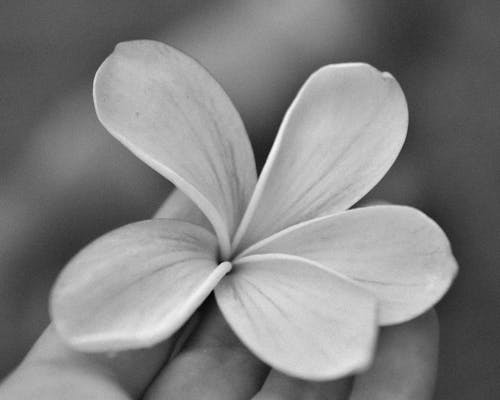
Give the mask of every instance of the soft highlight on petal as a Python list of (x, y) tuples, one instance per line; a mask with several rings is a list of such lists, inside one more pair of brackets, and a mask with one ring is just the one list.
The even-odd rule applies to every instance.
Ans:
[(256, 173), (253, 153), (241, 119), (226, 94), (209, 73), (194, 60), (175, 49), (159, 42), (142, 40), (120, 43), (97, 71), (94, 82), (94, 101), (98, 117), (107, 130), (142, 160), (177, 186), (202, 210), (213, 225), (223, 251), (229, 254), (229, 240), (240, 221), (256, 182)]
[(363, 289), (300, 258), (283, 255), (249, 256), (237, 262), (232, 273), (226, 276), (215, 289), (217, 302), (228, 323), (246, 346), (262, 360), (283, 373), (304, 379), (315, 380), (333, 379), (365, 369), (371, 363), (376, 335), (376, 302), (373, 296)]
[(366, 207), (347, 211), (336, 215), (320, 218), (302, 223), (287, 229), (252, 246), (242, 256), (251, 254), (282, 253), (303, 257), (319, 263), (324, 266), (357, 282), (376, 296), (379, 302), (379, 321), (381, 325), (400, 323), (416, 317), (437, 303), (449, 288), (457, 272), (457, 264), (452, 254), (448, 239), (438, 225), (423, 213), (411, 207), (388, 205)]
[(75, 348), (86, 351), (111, 351), (152, 346), (171, 335), (182, 326), (232, 266), (227, 262), (217, 267), (216, 261), (217, 243), (215, 236), (201, 227), (180, 221), (160, 219), (134, 223), (108, 233), (85, 248), (74, 257), (59, 276), (51, 295), (51, 315), (57, 330), (64, 339)]
[(398, 155), (405, 139), (408, 121), (407, 105), (401, 87), (390, 74), (381, 72), (366, 64), (338, 64), (324, 67), (312, 74), (301, 89), (287, 112), (247, 210), (232, 245), (241, 250), (255, 242), (294, 224), (347, 209), (360, 199), (383, 177)]

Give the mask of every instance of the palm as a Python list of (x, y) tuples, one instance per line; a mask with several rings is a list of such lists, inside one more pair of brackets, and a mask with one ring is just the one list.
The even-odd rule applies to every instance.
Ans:
[(35, 345), (19, 368), (0, 387), (0, 398), (31, 399), (66, 399), (81, 400), (95, 398), (104, 398), (110, 400), (127, 400), (143, 398), (147, 400), (176, 399), (285, 400), (314, 399), (375, 400), (382, 399), (423, 400), (432, 398), (436, 370), (438, 333), (437, 320), (433, 311), (407, 323), (383, 329), (379, 339), (378, 350), (372, 368), (367, 372), (354, 378), (319, 383), (303, 381), (287, 377), (276, 371), (271, 371), (257, 359), (253, 357), (231, 332), (215, 306), (209, 305), (194, 332), (171, 360), (167, 362), (175, 348), (178, 337), (168, 340), (153, 348), (139, 351), (124, 352), (116, 355), (89, 355), (75, 352), (65, 347), (50, 327), (46, 331)]

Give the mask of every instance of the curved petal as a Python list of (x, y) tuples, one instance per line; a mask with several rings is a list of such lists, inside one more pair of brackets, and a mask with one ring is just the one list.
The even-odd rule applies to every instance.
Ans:
[(92, 243), (75, 256), (59, 276), (51, 295), (51, 314), (56, 328), (62, 337), (76, 348), (86, 351), (101, 351), (131, 349), (151, 346), (173, 334), (191, 315), (209, 294), (228, 270), (228, 263), (217, 266), (215, 261), (217, 248), (215, 236), (204, 229), (194, 225), (174, 220), (150, 220), (131, 224), (111, 232)]
[(373, 354), (376, 335), (376, 301), (367, 291), (300, 258), (281, 255), (249, 256), (234, 265), (233, 272), (225, 277), (215, 289), (217, 302), (228, 323), (246, 346), (260, 358), (274, 368), (289, 375), (310, 380), (324, 380), (337, 378), (362, 370), (370, 364)]
[(247, 210), (235, 238), (233, 246), (241, 250), (261, 239), (292, 225), (314, 218), (346, 210), (361, 198), (382, 178), (393, 163), (399, 152), (405, 139), (408, 121), (407, 105), (401, 88), (390, 74), (380, 72), (367, 64), (340, 64), (322, 67), (308, 79), (287, 112)]
[(156, 212), (153, 218), (175, 219), (201, 226), (210, 231), (213, 231), (212, 226), (203, 213), (192, 201), (191, 199), (184, 194), (181, 190), (174, 188), (168, 197)]
[(197, 62), (173, 48), (159, 42), (141, 40), (119, 44), (98, 70), (94, 82), (94, 101), (99, 119), (107, 130), (142, 160), (177, 186), (197, 204), (211, 222), (225, 252), (229, 253), (229, 240), (241, 218), (256, 182), (256, 172), (252, 150), (240, 117), (229, 99), (217, 82)]
[(447, 237), (437, 224), (421, 212), (411, 207), (385, 205), (366, 207), (347, 211), (339, 214), (305, 222), (287, 229), (254, 245), (243, 254), (283, 253), (300, 256), (312, 260), (356, 281), (375, 295), (379, 301), (379, 323), (383, 325), (399, 323), (413, 318), (430, 308), (446, 293), (457, 272), (457, 265), (452, 253)]

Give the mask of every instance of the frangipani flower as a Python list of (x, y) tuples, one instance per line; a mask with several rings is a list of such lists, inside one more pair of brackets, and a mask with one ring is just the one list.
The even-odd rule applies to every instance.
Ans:
[(94, 99), (98, 117), (109, 132), (146, 163), (178, 187), (153, 220), (132, 223), (101, 237), (77, 254), (58, 278), (51, 297), (51, 312), (57, 330), (68, 343), (82, 351), (112, 351), (153, 346), (178, 330), (212, 291), (223, 316), (242, 342), (257, 356), (276, 369), (299, 378), (318, 380), (337, 378), (366, 368), (372, 359), (378, 327), (410, 320), (430, 308), (444, 295), (458, 270), (445, 234), (430, 218), (410, 207), (387, 205), (348, 210), (382, 178), (398, 155), (406, 135), (408, 115), (403, 92), (393, 77), (365, 64), (341, 64), (322, 67), (306, 81), (287, 112), (259, 180), (257, 176), (252, 150), (240, 117), (221, 87), (197, 62), (169, 46), (153, 41), (122, 42), (100, 67), (94, 80)]

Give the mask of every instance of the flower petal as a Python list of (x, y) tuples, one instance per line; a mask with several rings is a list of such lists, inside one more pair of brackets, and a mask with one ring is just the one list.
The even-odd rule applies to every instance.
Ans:
[(240, 117), (229, 99), (217, 82), (197, 62), (173, 48), (159, 42), (141, 40), (119, 44), (98, 70), (94, 83), (94, 101), (99, 119), (108, 130), (113, 135), (143, 161), (171, 181), (195, 202), (211, 222), (225, 252), (229, 253), (229, 240), (241, 218), (256, 182), (256, 168), (251, 147)]
[(231, 273), (224, 278), (215, 289), (216, 298), (221, 311), (232, 328), (246, 346), (260, 358), (274, 368), (289, 375), (310, 380), (334, 379), (366, 368), (371, 363), (376, 335), (376, 301), (368, 292), (306, 260), (282, 255), (249, 256), (240, 260)]
[(347, 209), (365, 195), (384, 175), (393, 163), (401, 148), (405, 138), (408, 120), (407, 105), (401, 88), (390, 74), (380, 72), (367, 64), (340, 64), (323, 67), (312, 75), (303, 86), (287, 112), (247, 210), (232, 245), (241, 250), (255, 242), (287, 227), (307, 220)]
[(287, 229), (252, 246), (242, 256), (250, 254), (283, 253), (300, 256), (312, 260), (356, 281), (375, 295), (379, 301), (379, 323), (383, 325), (399, 323), (413, 318), (430, 308), (446, 293), (457, 272), (457, 264), (452, 254), (447, 237), (437, 224), (421, 212), (411, 207), (385, 205), (354, 209), (339, 214), (305, 222)]
[(191, 199), (184, 194), (181, 190), (174, 188), (174, 189), (155, 214), (154, 218), (173, 219), (179, 220), (201, 226), (210, 231), (213, 231), (212, 226), (203, 213), (192, 201)]
[(51, 296), (51, 314), (57, 330), (73, 347), (86, 351), (121, 350), (151, 346), (173, 334), (191, 315), (209, 294), (228, 270), (228, 262), (217, 267), (215, 260), (217, 248), (215, 236), (201, 227), (178, 221), (158, 219), (130, 224), (107, 234), (86, 247), (71, 261), (58, 278)]

